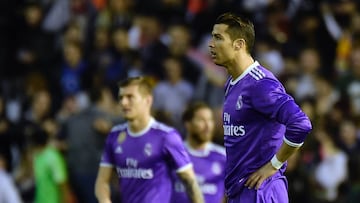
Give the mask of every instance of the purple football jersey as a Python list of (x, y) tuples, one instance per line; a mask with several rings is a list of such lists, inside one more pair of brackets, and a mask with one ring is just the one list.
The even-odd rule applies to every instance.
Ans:
[[(224, 144), (226, 148), (226, 152), (227, 156), (225, 186), (227, 195), (231, 196), (235, 195), (241, 191), (249, 175), (270, 161), (273, 156), (279, 149), (283, 141), (292, 147), (301, 146), (311, 129), (311, 122), (295, 102), (293, 98), (286, 93), (285, 89), (272, 73), (263, 67), (256, 61), (242, 73), (239, 77), (234, 80), (230, 77), (225, 86), (225, 97), (223, 111)], [(278, 171), (283, 174), (286, 168), (286, 164)]]
[(192, 166), (190, 159), (184, 147), (180, 136), (176, 130), (152, 119), (147, 128), (140, 132), (135, 134), (130, 131), (126, 123), (121, 125), (115, 126), (111, 131), (108, 136), (101, 162), (101, 166), (115, 167), (119, 179), (122, 201), (125, 203), (155, 203), (162, 202), (166, 203), (170, 201), (173, 186), (171, 175), (172, 171), (179, 171)]
[[(223, 199), (225, 192), (224, 186), (225, 172), (225, 161), (226, 163), (225, 149), (221, 146), (211, 143), (208, 144), (205, 149), (200, 151), (193, 149), (185, 142), (185, 147), (189, 153), (199, 185), (204, 196), (205, 203), (221, 203)], [(191, 202), (186, 193), (185, 187), (182, 183), (180, 179), (174, 174), (175, 182), (174, 186), (174, 190), (171, 203), (189, 203)]]

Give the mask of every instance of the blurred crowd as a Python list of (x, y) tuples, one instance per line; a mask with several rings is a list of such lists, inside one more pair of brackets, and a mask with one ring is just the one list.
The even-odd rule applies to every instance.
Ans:
[[(240, 14), (255, 22), (256, 40), (253, 57), (274, 73), (311, 119), (314, 129), (299, 152), (290, 158), (287, 173), (291, 203), (309, 202), (340, 203), (360, 202), (360, 3), (356, 0), (141, 0), (6, 0), (0, 2), (0, 100), (0, 179), (5, 176), (13, 180), (15, 188), (23, 202), (34, 202), (36, 189), (41, 184), (34, 178), (40, 162), (35, 162), (40, 155), (39, 145), (49, 147), (64, 158), (65, 172), (53, 173), (67, 175), (64, 179), (70, 202), (91, 202), (95, 195), (85, 191), (92, 191), (105, 138), (113, 124), (122, 122), (117, 104), (117, 83), (123, 78), (143, 75), (148, 76), (154, 86), (154, 117), (175, 127), (184, 134), (184, 129), (181, 123), (181, 114), (188, 103), (195, 100), (202, 100), (211, 106), (216, 116), (215, 142), (223, 144), (222, 117), (223, 85), (227, 75), (224, 69), (213, 64), (208, 53), (208, 42), (211, 36), (212, 25), (219, 14), (230, 11)], [(48, 164), (56, 164), (50, 160)]]

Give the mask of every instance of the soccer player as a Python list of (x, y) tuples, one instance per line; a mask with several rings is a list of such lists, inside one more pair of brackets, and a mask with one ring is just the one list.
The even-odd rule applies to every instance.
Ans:
[[(183, 121), (187, 132), (185, 146), (190, 156), (190, 158), (193, 163), (195, 173), (206, 203), (221, 203), (224, 199), (224, 189), (225, 167), (226, 158), (224, 147), (215, 144), (211, 142), (214, 130), (214, 119), (212, 110), (205, 103), (197, 102), (189, 105), (183, 114)], [(188, 197), (186, 195), (184, 186), (178, 179), (174, 185), (174, 190), (171, 203), (186, 203), (190, 202)]]
[(192, 201), (198, 203), (203, 202), (203, 197), (196, 180), (191, 161), (184, 147), (180, 136), (175, 129), (158, 122), (151, 115), (151, 106), (153, 100), (151, 86), (145, 78), (141, 77), (129, 78), (121, 82), (119, 86), (119, 101), (123, 116), (128, 122), (115, 126), (108, 135), (96, 182), (95, 193), (100, 203), (107, 203), (111, 202), (109, 184), (113, 168), (115, 168), (119, 179), (122, 201), (125, 203), (169, 203), (173, 186), (171, 175), (172, 171), (176, 171), (178, 175), (185, 185), (187, 193)]
[(225, 186), (229, 203), (246, 202), (274, 202), (281, 203), (288, 202), (287, 181), (284, 172), (286, 168), (286, 160), (297, 150), (301, 147), (312, 127), (309, 119), (285, 90), (283, 86), (273, 74), (253, 59), (250, 53), (253, 47), (255, 36), (254, 27), (252, 23), (232, 13), (224, 13), (217, 18), (212, 31), (212, 38), (209, 44), (210, 53), (214, 63), (224, 67), (230, 75), (225, 85), (225, 95), (223, 109), (224, 142), (227, 156)]

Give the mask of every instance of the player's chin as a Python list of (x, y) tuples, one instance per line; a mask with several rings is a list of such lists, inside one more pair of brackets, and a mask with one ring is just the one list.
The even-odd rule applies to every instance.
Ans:
[(213, 58), (214, 65), (215, 64), (219, 66), (223, 65), (222, 64), (222, 63), (218, 61), (219, 60)]
[(127, 120), (132, 120), (134, 116), (131, 114), (127, 112), (124, 112), (122, 115), (123, 118)]

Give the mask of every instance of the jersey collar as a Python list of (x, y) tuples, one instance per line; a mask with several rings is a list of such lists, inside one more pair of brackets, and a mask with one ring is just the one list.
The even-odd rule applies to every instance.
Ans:
[(246, 69), (243, 73), (234, 80), (233, 79), (230, 81), (230, 85), (234, 85), (244, 77), (254, 68), (260, 65), (258, 61), (256, 61), (248, 67)]
[(205, 148), (202, 150), (198, 150), (191, 147), (188, 142), (185, 142), (184, 144), (190, 155), (191, 154), (193, 156), (200, 157), (204, 157), (209, 155), (211, 146), (211, 143), (206, 144)]
[(150, 130), (150, 129), (155, 122), (155, 120), (152, 116), (150, 120), (151, 121), (149, 121), (147, 126), (142, 130), (136, 133), (132, 132), (129, 127), (128, 129), (127, 127), (128, 134), (132, 137), (139, 137), (143, 135)]

